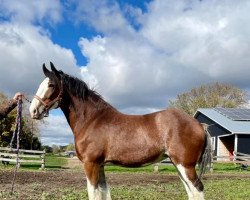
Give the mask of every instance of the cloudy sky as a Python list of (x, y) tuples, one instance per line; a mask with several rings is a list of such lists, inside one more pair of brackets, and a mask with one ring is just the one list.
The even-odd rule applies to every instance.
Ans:
[[(165, 108), (170, 100), (180, 93), (202, 84), (218, 81), (231, 84), (245, 90), (250, 91), (250, 1), (246, 0), (237, 1), (233, 0), (185, 0), (181, 1), (171, 0), (103, 0), (99, 1), (83, 0), (21, 0), (0, 0), (0, 90), (11, 97), (15, 92), (20, 91), (31, 96), (35, 93), (44, 76), (41, 69), (42, 64), (52, 62), (66, 73), (77, 76), (85, 81), (96, 90), (109, 102), (120, 110), (127, 113), (146, 113)], [(66, 144), (73, 141), (72, 134), (61, 112), (55, 110), (46, 121), (46, 125), (41, 125), (41, 139), (44, 144)]]

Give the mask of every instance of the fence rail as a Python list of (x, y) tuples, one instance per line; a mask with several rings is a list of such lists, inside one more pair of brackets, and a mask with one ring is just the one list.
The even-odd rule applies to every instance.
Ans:
[[(21, 163), (40, 163), (41, 165), (41, 169), (44, 169), (45, 167), (45, 150), (42, 151), (32, 150), (19, 149), (19, 153), (18, 165), (19, 167)], [(17, 161), (17, 149), (10, 148), (4, 147), (0, 147), (0, 161), (5, 162), (12, 162), (16, 163)], [(29, 160), (23, 158), (35, 158), (33, 160)], [(36, 159), (40, 159), (38, 160)]]
[(239, 152), (234, 152), (232, 156), (214, 156), (213, 158), (213, 162), (222, 162), (220, 161), (239, 163), (244, 163), (248, 165), (250, 165), (250, 155), (248, 154), (243, 153)]
[[(209, 165), (210, 171), (213, 171), (213, 163), (219, 162), (232, 163), (239, 164), (243, 165), (250, 166), (250, 155), (248, 154), (243, 153), (239, 152), (234, 152), (234, 155), (232, 156), (213, 156), (213, 158), (212, 162), (210, 167)], [(170, 159), (168, 158), (158, 163), (156, 163), (152, 166), (154, 166), (154, 170), (155, 172), (159, 171), (159, 165), (166, 164), (170, 164), (172, 163)]]

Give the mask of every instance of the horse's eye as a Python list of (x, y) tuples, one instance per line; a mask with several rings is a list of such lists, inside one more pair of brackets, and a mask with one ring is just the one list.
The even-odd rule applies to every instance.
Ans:
[(54, 88), (54, 84), (50, 83), (48, 86), (48, 87), (53, 88)]

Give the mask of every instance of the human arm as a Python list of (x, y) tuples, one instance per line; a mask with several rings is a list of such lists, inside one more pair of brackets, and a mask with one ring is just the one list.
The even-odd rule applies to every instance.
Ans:
[(7, 105), (1, 108), (0, 109), (0, 120), (6, 117), (8, 114), (9, 113), (16, 107), (18, 99), (19, 100), (21, 100), (23, 95), (22, 94), (18, 92), (19, 93), (16, 93), (14, 97), (12, 97), (14, 98), (10, 100)]

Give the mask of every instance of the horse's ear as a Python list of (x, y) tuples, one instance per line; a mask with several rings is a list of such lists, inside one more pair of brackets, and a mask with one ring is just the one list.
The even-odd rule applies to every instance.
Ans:
[(57, 70), (52, 62), (50, 62), (50, 64), (52, 72), (54, 72), (54, 74), (58, 77), (60, 77), (60, 72)]
[(45, 76), (48, 77), (49, 77), (51, 73), (46, 67), (44, 62), (43, 67), (43, 71)]

